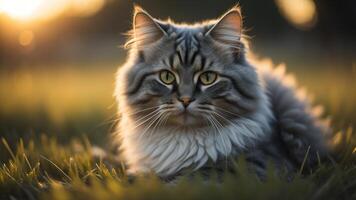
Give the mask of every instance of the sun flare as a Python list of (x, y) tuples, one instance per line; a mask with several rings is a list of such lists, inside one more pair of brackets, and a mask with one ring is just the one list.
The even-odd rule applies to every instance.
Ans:
[(17, 19), (24, 20), (31, 18), (37, 10), (43, 1), (44, 0), (0, 0), (0, 11), (8, 15), (13, 18)]
[(96, 13), (103, 7), (107, 0), (0, 0), (0, 13), (8, 16), (13, 19), (21, 21), (28, 21), (48, 19), (52, 19), (53, 17), (57, 17), (63, 14), (74, 16), (90, 16)]

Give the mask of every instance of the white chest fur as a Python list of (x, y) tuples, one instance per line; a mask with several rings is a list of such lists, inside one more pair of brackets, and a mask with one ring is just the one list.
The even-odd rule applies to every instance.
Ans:
[(189, 129), (179, 129), (175, 130), (159, 129), (152, 132), (142, 129), (132, 128), (136, 126), (129, 117), (123, 116), (119, 124), (117, 137), (120, 137), (122, 154), (128, 165), (130, 173), (147, 172), (152, 171), (161, 176), (167, 176), (172, 175), (187, 167), (192, 167), (197, 170), (204, 165), (209, 159), (215, 162), (220, 157), (232, 155), (254, 143), (270, 132), (269, 125), (269, 116), (262, 112), (254, 115), (250, 118), (239, 119), (234, 121), (234, 123), (218, 129), (211, 127), (197, 130)]

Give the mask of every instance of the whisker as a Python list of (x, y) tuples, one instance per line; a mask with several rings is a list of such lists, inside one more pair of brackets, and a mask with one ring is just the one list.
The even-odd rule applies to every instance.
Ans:
[(159, 112), (158, 115), (154, 115), (157, 116), (152, 120), (150, 120), (149, 124), (142, 133), (139, 137), (139, 139), (143, 137), (152, 125), (159, 119), (160, 119), (160, 118), (162, 114), (163, 113)]
[[(226, 121), (233, 126), (234, 126), (234, 128), (238, 129), (239, 127), (238, 128), (236, 122), (233, 122), (222, 115), (221, 115), (217, 112), (214, 113), (222, 119)], [(252, 132), (254, 131), (251, 131), (249, 127), (247, 126), (244, 127), (248, 129)], [(221, 114), (223, 114), (222, 112)]]
[[(214, 121), (215, 121), (216, 126), (216, 130), (217, 130), (221, 138), (221, 142), (222, 140), (225, 152), (227, 153), (226, 145), (224, 139), (222, 139), (223, 136), (222, 135), (221, 130), (220, 132), (219, 127), (222, 128), (223, 128), (223, 127), (219, 121), (213, 116), (210, 114), (213, 120)], [(227, 154), (225, 155), (226, 161), (227, 159)]]
[(147, 111), (160, 107), (160, 105), (156, 106), (146, 108), (139, 110), (137, 110), (131, 113), (126, 114), (129, 116), (131, 116), (142, 112)]
[[(142, 125), (153, 118), (154, 117), (160, 114), (160, 110), (156, 110), (152, 112), (136, 121), (135, 120), (135, 124), (136, 124), (138, 125), (136, 125), (132, 128), (135, 129), (140, 126)], [(138, 124), (137, 124), (139, 121), (143, 120), (144, 117), (145, 118), (146, 118), (148, 119), (144, 119), (145, 120), (144, 121)]]
[[(144, 133), (140, 135), (140, 139), (143, 135), (145, 135), (147, 131), (151, 128), (152, 125), (154, 125), (153, 129), (151, 129), (149, 133), (151, 136), (151, 133), (155, 131), (157, 125), (161, 119), (163, 114), (168, 111), (172, 109), (169, 108), (169, 106), (165, 106), (167, 107), (162, 109), (164, 110), (158, 110), (161, 111), (154, 115), (156, 117), (150, 117), (150, 121), (148, 125), (143, 132)], [(153, 118), (155, 119), (152, 119)]]
[(233, 126), (234, 128), (239, 129), (239, 127), (237, 127), (236, 122), (233, 122), (222, 115), (221, 115), (217, 112), (212, 113), (216, 115), (227, 122), (228, 124)]
[(152, 111), (148, 114), (140, 118), (141, 119), (136, 120), (136, 123), (147, 116), (156, 112), (159, 111), (169, 110), (171, 107), (172, 109), (171, 105), (163, 105), (165, 106), (155, 109), (157, 110)]
[(155, 114), (156, 113), (160, 111), (157, 109), (145, 115), (134, 121), (136, 124), (141, 121), (150, 116), (151, 115)]
[(215, 108), (227, 113), (228, 113), (235, 116), (240, 117), (241, 117), (241, 115), (237, 113), (232, 112), (217, 106), (215, 106)]
[(162, 123), (162, 122), (166, 117), (168, 115), (167, 112), (163, 112), (158, 121), (150, 132), (149, 136), (153, 135), (151, 134), (157, 129), (155, 128), (159, 128), (161, 123)]

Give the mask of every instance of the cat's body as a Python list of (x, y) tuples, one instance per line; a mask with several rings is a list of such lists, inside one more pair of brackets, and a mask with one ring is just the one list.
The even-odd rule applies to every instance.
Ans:
[(309, 167), (316, 163), (318, 156), (323, 156), (326, 150), (323, 135), (330, 130), (320, 123), (317, 116), (313, 114), (308, 101), (297, 94), (295, 88), (287, 83), (285, 75), (272, 68), (267, 62), (258, 63), (247, 55), (246, 46), (241, 38), (242, 21), (239, 9), (235, 7), (218, 20), (201, 24), (189, 25), (177, 25), (170, 22), (158, 21), (139, 8), (135, 11), (133, 36), (130, 42), (130, 56), (126, 64), (119, 69), (115, 94), (118, 100), (120, 120), (115, 138), (120, 144), (123, 157), (128, 165), (131, 173), (148, 172), (152, 171), (162, 177), (172, 177), (187, 169), (199, 170), (209, 163), (218, 166), (220, 161), (243, 154), (258, 173), (263, 175), (268, 160), (273, 160), (277, 165), (290, 171), (294, 171), (299, 168), (309, 150), (304, 166)]

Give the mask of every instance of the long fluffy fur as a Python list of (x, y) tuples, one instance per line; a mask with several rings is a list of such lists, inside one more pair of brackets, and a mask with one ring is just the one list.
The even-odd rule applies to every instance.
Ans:
[(177, 129), (167, 130), (161, 129), (150, 135), (142, 137), (143, 132), (142, 128), (135, 131), (131, 131), (135, 125), (129, 117), (123, 116), (120, 122), (120, 130), (125, 130), (118, 134), (118, 138), (121, 142), (122, 154), (126, 159), (130, 168), (130, 173), (147, 172), (152, 171), (163, 177), (178, 173), (182, 168), (191, 167), (196, 170), (205, 165), (209, 159), (215, 163), (219, 157), (227, 157), (238, 154), (238, 150), (245, 149), (249, 146), (253, 145), (263, 137), (270, 131), (269, 122), (272, 115), (269, 110), (265, 105), (261, 105), (261, 113), (257, 113), (249, 119), (236, 120), (234, 125), (223, 127), (205, 129), (197, 130), (191, 130)]
[(307, 98), (300, 93), (290, 77), (285, 74), (282, 67), (274, 68), (270, 61), (256, 59), (250, 54), (247, 59), (255, 67), (260, 83), (259, 100), (256, 110), (252, 115), (235, 119), (233, 125), (225, 126), (216, 124), (216, 128), (188, 129), (170, 129), (159, 128), (153, 133), (146, 133), (145, 128), (137, 128), (138, 124), (129, 116), (133, 111), (128, 104), (128, 99), (124, 92), (128, 86), (126, 79), (127, 73), (137, 60), (138, 55), (134, 45), (137, 41), (131, 38), (127, 44), (131, 48), (128, 60), (119, 70), (117, 76), (115, 95), (118, 103), (118, 110), (120, 121), (116, 132), (114, 141), (120, 144), (121, 155), (127, 163), (131, 173), (147, 172), (152, 171), (163, 177), (173, 176), (185, 168), (191, 168), (197, 170), (206, 165), (208, 161), (218, 162), (219, 158), (235, 156), (245, 152), (248, 160), (255, 166), (257, 171), (263, 171), (267, 160), (271, 159), (276, 161), (277, 165), (284, 166), (291, 171), (296, 170), (306, 157), (306, 167), (311, 167), (327, 152), (324, 137), (330, 130), (327, 124), (321, 121), (317, 112), (313, 108)]

